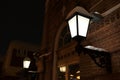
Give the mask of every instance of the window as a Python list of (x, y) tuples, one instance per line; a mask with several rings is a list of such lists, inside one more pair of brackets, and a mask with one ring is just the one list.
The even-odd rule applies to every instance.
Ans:
[(60, 67), (57, 68), (57, 72), (58, 76), (57, 75), (58, 80), (80, 80), (80, 68), (79, 63), (74, 63), (76, 64), (72, 64), (64, 66), (65, 68), (66, 66), (66, 70), (64, 71), (60, 71)]
[(80, 69), (79, 64), (71, 64), (73, 65), (69, 65), (68, 68), (69, 69), (68, 74), (69, 72), (68, 79), (71, 80), (80, 80), (80, 71), (79, 67)]
[(60, 71), (60, 67), (58, 67), (57, 69), (58, 73), (57, 71), (58, 75), (58, 78), (57, 76), (58, 80), (65, 80), (65, 78), (66, 72), (62, 71), (64, 72)]
[(66, 26), (62, 31), (59, 38), (59, 48), (60, 48), (67, 44), (71, 41), (71, 36), (69, 30), (70, 29)]

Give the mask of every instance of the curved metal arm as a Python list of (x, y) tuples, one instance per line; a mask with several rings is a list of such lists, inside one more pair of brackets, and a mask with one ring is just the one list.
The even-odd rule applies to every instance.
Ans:
[(97, 66), (101, 67), (102, 68), (107, 68), (105, 69), (109, 72), (112, 72), (111, 63), (111, 57), (110, 53), (102, 51), (93, 50), (82, 47), (82, 45), (78, 44), (75, 49), (77, 52), (80, 57), (80, 55), (83, 51), (84, 54), (88, 54)]

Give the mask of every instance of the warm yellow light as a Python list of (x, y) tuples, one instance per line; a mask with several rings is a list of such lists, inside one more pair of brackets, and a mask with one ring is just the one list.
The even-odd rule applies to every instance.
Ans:
[(80, 79), (80, 76), (75, 77), (78, 79)]
[(60, 72), (66, 72), (66, 66), (61, 66), (60, 68)]

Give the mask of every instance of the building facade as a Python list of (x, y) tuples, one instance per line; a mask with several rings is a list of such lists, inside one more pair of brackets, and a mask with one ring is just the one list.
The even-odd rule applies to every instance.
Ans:
[[(120, 68), (119, 70), (120, 62), (119, 58), (120, 56), (120, 8), (120, 2), (118, 1), (107, 0), (103, 1), (95, 0), (86, 0), (82, 1), (78, 0), (50, 0), (46, 0), (45, 8), (44, 27), (43, 38), (41, 48), (46, 49), (51, 52), (52, 52), (52, 54), (45, 57), (44, 78), (44, 80), (80, 80), (78, 79), (85, 80), (119, 80), (120, 78), (118, 75), (120, 75)], [(111, 63), (112, 71), (111, 73), (107, 72), (106, 68), (104, 68), (98, 67), (88, 55), (80, 54), (80, 57), (75, 50), (75, 46), (78, 44), (73, 40), (71, 38), (70, 33), (68, 27), (68, 23), (66, 22), (66, 18), (70, 12), (77, 5), (78, 5), (84, 8), (90, 13), (97, 11), (104, 17), (98, 22), (92, 22), (89, 27), (87, 37), (82, 43), (83, 46), (93, 46), (101, 48), (105, 50), (110, 53), (111, 57)], [(63, 69), (67, 70), (62, 72), (61, 72), (59, 68), (61, 67), (65, 67)]]
[(15, 40), (16, 41), (11, 41), (8, 48), (5, 58), (5, 60), (3, 66), (3, 72), (4, 80), (9, 80), (7, 79), (12, 80), (18, 80), (20, 75), (17, 74), (23, 69), (23, 61), (25, 57), (28, 57), (32, 59), (33, 57), (33, 53), (39, 51), (40, 47), (37, 45), (24, 42)]

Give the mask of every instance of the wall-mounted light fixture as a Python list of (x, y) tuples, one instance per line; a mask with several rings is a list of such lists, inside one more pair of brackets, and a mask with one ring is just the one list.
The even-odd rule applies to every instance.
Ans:
[[(23, 60), (23, 74), (26, 78), (30, 77), (31, 79), (32, 80), (37, 80), (40, 72), (39, 73), (38, 68), (36, 64), (38, 60), (41, 60), (39, 59), (46, 57), (44, 56), (48, 56), (51, 52), (46, 52), (46, 49), (45, 51), (43, 50), (40, 51), (42, 52), (38, 51), (35, 52), (31, 55), (33, 56), (27, 57), (26, 56)], [(43, 64), (41, 64), (43, 68), (45, 64), (44, 61)]]
[(60, 71), (61, 72), (66, 72), (66, 66), (61, 66), (59, 67)]
[(28, 69), (30, 65), (31, 61), (32, 60), (28, 57), (25, 57), (23, 61), (23, 68)]
[(107, 71), (111, 72), (111, 61), (110, 57), (111, 58), (109, 53), (104, 51), (94, 50), (92, 50), (88, 48), (84, 48), (81, 44), (82, 41), (86, 39), (87, 34), (89, 25), (92, 18), (95, 18), (93, 17), (92, 16), (92, 15), (86, 11), (83, 7), (78, 6), (74, 8), (68, 15), (66, 19), (67, 19), (71, 35), (71, 37), (77, 41), (78, 43), (76, 47), (75, 48), (75, 49), (79, 55), (83, 52), (89, 55), (95, 63), (96, 64), (100, 67), (104, 68), (103, 67), (107, 68)]
[[(71, 16), (68, 20), (69, 27), (71, 35), (72, 38), (79, 37), (86, 37), (89, 25), (90, 21), (91, 17), (92, 18), (90, 15), (86, 15), (88, 14), (86, 10), (84, 8), (80, 7), (77, 6), (73, 11), (77, 10), (78, 11), (74, 13), (73, 16)], [(81, 12), (85, 12), (87, 14), (79, 13)]]

